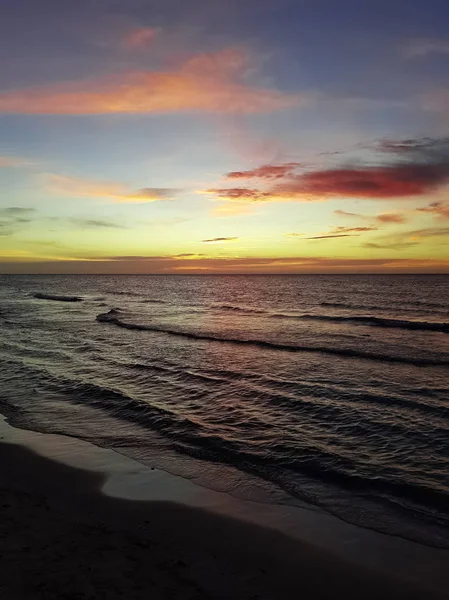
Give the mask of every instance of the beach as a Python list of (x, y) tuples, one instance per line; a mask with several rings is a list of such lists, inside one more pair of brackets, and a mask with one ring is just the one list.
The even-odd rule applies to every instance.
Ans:
[[(373, 598), (441, 599), (445, 597), (443, 580), (409, 581), (343, 559), (340, 555), (270, 528), (179, 502), (130, 500), (104, 494), (107, 474), (74, 467), (38, 454), (57, 448), (58, 437), (62, 443), (59, 453), (69, 460), (67, 448), (85, 445), (83, 457), (89, 454), (88, 445), (79, 441), (63, 443), (65, 438), (21, 431), (4, 424), (2, 430), (0, 484), (1, 530), (0, 596), (7, 599), (56, 598), (268, 598)], [(446, 552), (440, 554), (442, 578)], [(28, 448), (23, 440), (37, 438)], [(423, 562), (427, 556), (423, 547)]]

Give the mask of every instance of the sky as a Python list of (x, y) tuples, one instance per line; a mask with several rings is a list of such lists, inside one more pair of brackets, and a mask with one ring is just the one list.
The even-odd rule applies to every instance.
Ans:
[(143, 0), (0, 0), (0, 273), (449, 273), (449, 3), (440, 0)]

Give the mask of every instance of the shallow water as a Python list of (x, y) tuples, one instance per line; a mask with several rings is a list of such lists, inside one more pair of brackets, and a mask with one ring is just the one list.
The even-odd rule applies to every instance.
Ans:
[(75, 435), (192, 479), (206, 486), (263, 502), (294, 503), (304, 501), (350, 522), (434, 545), (449, 547), (449, 421), (449, 276), (5, 276), (0, 278), (0, 315), (1, 409), (23, 427)]

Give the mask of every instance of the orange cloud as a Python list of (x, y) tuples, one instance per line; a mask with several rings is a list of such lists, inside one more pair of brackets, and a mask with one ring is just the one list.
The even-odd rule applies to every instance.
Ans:
[(263, 113), (301, 105), (307, 101), (307, 97), (299, 94), (287, 94), (277, 90), (254, 87), (242, 80), (246, 73), (247, 59), (243, 53), (231, 48), (214, 54), (203, 54), (192, 57), (176, 69), (168, 71), (144, 71), (127, 73), (106, 77), (10, 91), (0, 94), (0, 113), (81, 115), (119, 113), (166, 113), (199, 111), (221, 113)]
[(142, 49), (146, 47), (154, 40), (158, 33), (158, 29), (149, 27), (144, 27), (140, 28), (137, 28), (133, 30), (126, 34), (122, 41), (123, 45), (127, 48), (132, 50), (137, 49), (137, 50)]
[(374, 217), (376, 221), (384, 223), (406, 223), (407, 221), (406, 217), (401, 213), (382, 213)]
[(173, 195), (174, 191), (166, 188), (152, 188), (148, 187), (133, 191), (130, 190), (123, 184), (115, 182), (102, 182), (82, 179), (53, 174), (49, 174), (45, 176), (45, 183), (48, 189), (56, 193), (73, 196), (94, 197), (109, 199), (121, 203), (146, 203), (156, 201), (169, 199)]

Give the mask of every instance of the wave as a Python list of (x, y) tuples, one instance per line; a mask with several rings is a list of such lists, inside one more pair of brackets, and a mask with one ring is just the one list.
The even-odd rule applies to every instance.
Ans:
[(445, 333), (449, 333), (449, 323), (418, 321), (414, 321), (384, 318), (372, 316), (345, 316), (323, 315), (316, 315), (309, 314), (298, 317), (304, 320), (315, 320), (338, 323), (343, 322), (356, 323), (364, 325), (374, 326), (386, 328), (397, 328), (410, 330), (429, 331)]
[(112, 289), (108, 289), (107, 292), (114, 295), (125, 296), (132, 296), (139, 297), (143, 295), (137, 292), (125, 291), (116, 290)]
[[(319, 306), (348, 309), (353, 310), (380, 310), (391, 309), (391, 306), (385, 307), (374, 305), (366, 305), (341, 302), (329, 302), (326, 301), (319, 303)], [(414, 311), (418, 308), (422, 310), (422, 306), (429, 309), (448, 309), (447, 305), (441, 303), (437, 303), (415, 300), (417, 301), (407, 301), (407, 306), (400, 305), (398, 308), (402, 311)], [(423, 311), (426, 312), (434, 312), (432, 311)]]
[(397, 363), (410, 364), (420, 366), (449, 366), (449, 360), (412, 357), (394, 356), (356, 350), (355, 349), (314, 346), (281, 344), (264, 340), (232, 338), (224, 338), (215, 336), (211, 334), (197, 333), (146, 325), (123, 321), (118, 318), (118, 311), (113, 309), (107, 313), (101, 314), (96, 317), (96, 321), (112, 324), (128, 330), (145, 331), (161, 333), (192, 339), (209, 341), (248, 346), (256, 346), (261, 348), (291, 352), (324, 353), (339, 356), (345, 358), (354, 358)]
[[(442, 322), (421, 321), (417, 321), (402, 319), (384, 318), (375, 316), (353, 316), (331, 315), (298, 314), (284, 313), (280, 313), (254, 308), (249, 308), (233, 305), (213, 305), (212, 308), (222, 310), (231, 311), (243, 314), (259, 314), (276, 319), (312, 320), (323, 321), (338, 323), (353, 323), (385, 328), (397, 328), (409, 330), (449, 333), (449, 323)], [(378, 307), (373, 307), (340, 303), (322, 302), (319, 306), (335, 307), (353, 309), (378, 310)]]
[(55, 301), (64, 302), (79, 302), (83, 301), (83, 298), (78, 296), (55, 295), (42, 293), (35, 293), (33, 296), (34, 298), (39, 299)]
[(270, 314), (268, 311), (261, 309), (243, 307), (234, 305), (219, 304), (217, 305), (212, 305), (212, 307), (210, 308), (228, 311), (232, 311), (245, 313), (252, 314), (250, 313), (263, 314)]

